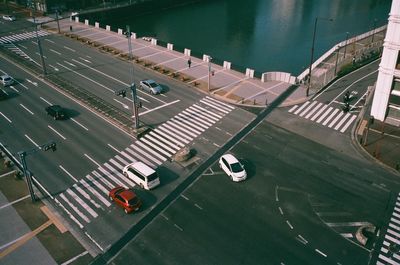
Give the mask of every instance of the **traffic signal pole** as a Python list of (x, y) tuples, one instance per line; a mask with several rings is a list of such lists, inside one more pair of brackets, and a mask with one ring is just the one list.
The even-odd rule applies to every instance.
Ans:
[(25, 156), (26, 158), (27, 153), (23, 151), (18, 153), (22, 165), (23, 171), (23, 172), (27, 185), (31, 198), (32, 202), (34, 202), (36, 201), (36, 197), (33, 189), (32, 178), (32, 176), (30, 172), (28, 171)]
[(134, 129), (138, 129), (139, 127), (139, 105), (136, 92), (136, 87), (134, 81), (134, 69), (132, 51), (131, 34), (129, 25), (126, 26), (127, 32), (126, 32), (128, 40), (129, 58), (132, 62), (131, 71), (131, 83), (130, 87), (132, 96), (133, 105), (134, 125)]

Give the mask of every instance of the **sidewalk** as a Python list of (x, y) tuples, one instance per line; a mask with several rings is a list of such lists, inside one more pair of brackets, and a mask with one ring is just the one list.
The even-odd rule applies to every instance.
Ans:
[(81, 246), (67, 229), (62, 225), (60, 220), (40, 201), (32, 202), (25, 182), (23, 178), (16, 177), (17, 168), (11, 165), (7, 167), (6, 158), (0, 155), (0, 254), (0, 264), (41, 264), (45, 265), (60, 264), (87, 264), (93, 259), (85, 249)]
[[(290, 87), (294, 84), (295, 78), (286, 73), (277, 72), (265, 73), (264, 80), (254, 77), (254, 70), (248, 69), (243, 73), (230, 69), (230, 62), (224, 62), (223, 66), (216, 64), (211, 61), (211, 65), (209, 70), (209, 55), (203, 55), (202, 59), (190, 56), (191, 51), (187, 48), (183, 53), (173, 50), (173, 44), (169, 44), (165, 47), (158, 45), (156, 39), (143, 37), (144, 38), (136, 38), (136, 34), (132, 34), (131, 40), (132, 46), (132, 54), (135, 61), (138, 64), (186, 83), (223, 100), (235, 104), (254, 106), (265, 106), (265, 104), (269, 104)], [(59, 21), (59, 25), (61, 33), (86, 44), (119, 57), (126, 60), (129, 60), (129, 52), (128, 41), (121, 28), (116, 32), (111, 31), (110, 26), (105, 29), (100, 28), (98, 24), (91, 26), (87, 20), (87, 24), (73, 21), (68, 18)], [(297, 90), (286, 99), (283, 105), (291, 105), (305, 99), (306, 91), (306, 87), (299, 84)], [(58, 24), (54, 21), (43, 24), (41, 27), (57, 34), (58, 30)], [(188, 63), (189, 57), (191, 61), (190, 68)]]

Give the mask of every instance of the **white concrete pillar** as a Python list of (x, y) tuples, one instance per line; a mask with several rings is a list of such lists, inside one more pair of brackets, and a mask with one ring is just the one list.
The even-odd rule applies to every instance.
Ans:
[(250, 78), (254, 78), (254, 70), (249, 68), (246, 68), (246, 74), (245, 75)]
[(223, 63), (223, 68), (226, 69), (231, 69), (231, 62), (225, 61)]
[(191, 50), (186, 48), (184, 50), (184, 55), (189, 56), (191, 56)]
[(173, 44), (169, 43), (167, 45), (167, 49), (172, 51), (173, 49)]
[(97, 22), (95, 22), (95, 28), (99, 28), (99, 23)]
[(89, 20), (87, 19), (85, 19), (85, 25), (89, 25)]
[(108, 25), (106, 25), (106, 31), (110, 31), (111, 29), (112, 28)]

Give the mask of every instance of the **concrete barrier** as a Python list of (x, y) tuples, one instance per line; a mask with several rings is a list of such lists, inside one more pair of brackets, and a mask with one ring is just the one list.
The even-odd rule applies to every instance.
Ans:
[(189, 56), (191, 56), (191, 50), (186, 48), (184, 50), (184, 55)]
[(223, 68), (226, 69), (231, 69), (231, 62), (225, 61), (223, 63)]
[(267, 72), (262, 74), (261, 79), (262, 82), (273, 81), (278, 81), (294, 84), (296, 83), (296, 77), (292, 76), (290, 73), (282, 72)]
[(173, 49), (173, 44), (169, 43), (167, 45), (167, 49), (172, 51)]
[(99, 28), (99, 22), (95, 22), (95, 28)]
[(205, 62), (209, 62), (211, 56), (204, 54), (203, 57), (203, 61)]
[(87, 19), (85, 19), (85, 25), (89, 25), (89, 20)]
[(123, 30), (119, 28), (118, 29), (118, 33), (119, 35), (123, 35)]
[(108, 25), (106, 25), (106, 31), (111, 31), (111, 27)]
[(79, 23), (79, 17), (75, 17), (75, 22), (78, 23)]
[(246, 68), (246, 75), (245, 73), (246, 77), (253, 78), (254, 78), (254, 70), (249, 68)]
[(151, 44), (153, 45), (157, 45), (157, 39), (153, 38), (151, 40)]

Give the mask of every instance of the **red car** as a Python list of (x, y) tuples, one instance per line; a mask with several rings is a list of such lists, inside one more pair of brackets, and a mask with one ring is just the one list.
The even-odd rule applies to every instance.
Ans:
[(120, 186), (113, 188), (109, 193), (109, 197), (111, 201), (113, 201), (118, 205), (122, 207), (127, 214), (138, 210), (141, 206), (141, 201), (133, 191)]

